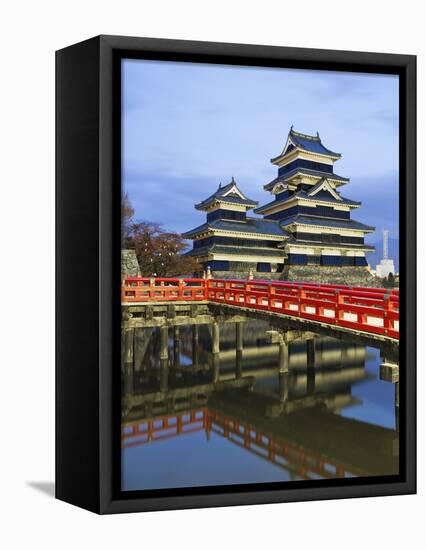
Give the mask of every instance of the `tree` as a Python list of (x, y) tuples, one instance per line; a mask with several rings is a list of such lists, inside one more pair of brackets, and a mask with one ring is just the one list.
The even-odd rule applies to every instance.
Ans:
[(128, 240), (130, 237), (131, 232), (131, 228), (133, 221), (134, 210), (132, 206), (128, 197), (127, 192), (122, 196), (121, 205), (121, 236), (122, 248), (128, 248)]
[(199, 270), (199, 264), (193, 258), (182, 255), (187, 246), (184, 240), (180, 234), (172, 232), (167, 232), (163, 230), (161, 224), (144, 221), (132, 224), (130, 237), (141, 269), (142, 276), (150, 276), (155, 274), (159, 276), (192, 275), (195, 271)]
[(393, 288), (396, 286), (395, 281), (395, 277), (393, 273), (389, 273), (387, 277), (383, 277), (382, 280), (383, 281), (382, 283), (384, 288)]
[(134, 211), (128, 198), (125, 194), (122, 201), (122, 247), (135, 250), (142, 276), (150, 276), (154, 275), (161, 276), (191, 275), (200, 270), (200, 265), (194, 258), (182, 255), (188, 247), (182, 236), (177, 233), (164, 231), (161, 224), (147, 221), (141, 221), (135, 222), (133, 219)]

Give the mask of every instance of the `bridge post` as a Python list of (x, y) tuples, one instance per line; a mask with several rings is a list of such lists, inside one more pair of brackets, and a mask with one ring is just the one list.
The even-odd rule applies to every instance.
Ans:
[(212, 353), (212, 381), (215, 385), (219, 380), (220, 368), (220, 360), (219, 353)]
[(241, 378), (242, 374), (242, 367), (243, 345), (243, 323), (237, 321), (236, 326), (236, 378)]
[(279, 372), (282, 373), (288, 373), (289, 371), (289, 344), (285, 341), (285, 336), (281, 336), (279, 343)]
[(169, 360), (168, 353), (168, 326), (161, 326), (160, 329), (160, 391), (165, 392), (168, 390), (168, 372), (169, 374), (168, 365)]
[(173, 333), (173, 352), (174, 368), (179, 368), (180, 366), (180, 350), (181, 346), (180, 335), (180, 330), (179, 326), (174, 326)]
[(236, 378), (239, 379), (241, 378), (243, 373), (242, 364), (242, 351), (237, 350), (236, 355)]
[(194, 370), (198, 367), (199, 359), (199, 352), (198, 348), (199, 342), (199, 329), (198, 325), (194, 324), (192, 326), (192, 366)]
[(288, 333), (282, 333), (276, 330), (270, 330), (266, 332), (270, 336), (272, 344), (279, 344), (278, 364), (279, 372), (284, 373), (289, 371), (289, 343), (290, 337)]
[(314, 338), (310, 338), (306, 340), (307, 348), (307, 368), (310, 369), (315, 367), (315, 340)]
[(167, 358), (165, 359), (160, 359), (160, 391), (163, 392), (167, 392), (168, 390), (168, 379), (169, 373), (168, 364), (168, 360)]
[(238, 351), (242, 351), (243, 349), (243, 323), (241, 322), (236, 322), (236, 350)]
[(214, 321), (212, 325), (212, 353), (215, 354), (220, 352), (220, 336), (219, 325), (217, 321)]
[(280, 403), (284, 403), (286, 402), (288, 398), (289, 388), (289, 382), (288, 380), (289, 376), (288, 372), (280, 372), (279, 375), (279, 397)]
[(168, 361), (168, 326), (166, 325), (160, 327), (160, 360), (164, 360)]
[(382, 356), (382, 363), (380, 366), (380, 378), (381, 380), (393, 383), (395, 386), (395, 404), (396, 414), (399, 410), (399, 364)]
[(380, 367), (380, 379), (384, 381), (390, 382), (395, 384), (395, 383), (399, 382), (399, 367), (398, 363), (383, 358)]
[(317, 369), (322, 368), (324, 361), (323, 354), (324, 356), (324, 342), (323, 338), (320, 337), (317, 341), (315, 347), (315, 365)]
[(124, 394), (127, 396), (133, 394), (134, 390), (134, 329), (129, 329), (125, 331), (125, 342), (124, 365), (124, 370), (123, 374), (124, 378)]
[(344, 342), (342, 342), (341, 349), (341, 368), (347, 365), (348, 363), (348, 359), (349, 357), (347, 344)]
[(203, 413), (203, 423), (205, 430), (206, 441), (210, 441), (211, 437), (211, 421), (209, 417), (209, 412), (208, 414), (207, 409), (205, 409)]
[(315, 351), (316, 353), (315, 346), (315, 338), (309, 338), (306, 340), (307, 350), (307, 395), (312, 395), (315, 390)]
[(142, 371), (144, 356), (148, 348), (153, 328), (135, 328), (134, 341), (134, 367), (136, 372)]
[(217, 383), (219, 380), (220, 358), (219, 359), (220, 347), (220, 334), (219, 323), (215, 320), (212, 325), (212, 361), (213, 379), (213, 383)]
[(307, 371), (307, 385), (306, 387), (307, 395), (311, 395), (315, 392), (316, 372), (314, 368), (308, 368)]

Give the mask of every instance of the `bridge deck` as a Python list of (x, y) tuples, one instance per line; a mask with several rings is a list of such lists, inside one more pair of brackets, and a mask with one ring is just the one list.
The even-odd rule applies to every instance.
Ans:
[(129, 278), (123, 280), (122, 293), (122, 306), (161, 305), (175, 303), (176, 305), (189, 304), (204, 306), (214, 304), (226, 305), (246, 314), (254, 312), (272, 317), (281, 317), (341, 332), (372, 336), (375, 340), (386, 341), (397, 344), (399, 339), (399, 291), (358, 287), (353, 288), (336, 285), (319, 285), (291, 283), (278, 281), (203, 279)]

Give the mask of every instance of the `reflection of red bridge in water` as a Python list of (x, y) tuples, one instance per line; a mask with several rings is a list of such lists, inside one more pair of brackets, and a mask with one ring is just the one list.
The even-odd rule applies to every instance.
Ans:
[(355, 331), (383, 336), (388, 339), (399, 340), (399, 290), (358, 287), (348, 287), (340, 285), (319, 285), (307, 283), (296, 283), (280, 281), (211, 279), (144, 278), (139, 277), (129, 277), (124, 280), (122, 286), (122, 305), (173, 302), (207, 302), (283, 315)]
[(122, 427), (122, 448), (128, 448), (173, 438), (180, 435), (197, 432), (205, 430), (207, 434), (211, 431), (227, 439), (233, 443), (266, 460), (295, 474), (303, 479), (347, 477), (367, 475), (367, 473), (353, 467), (348, 467), (343, 464), (297, 445), (261, 431), (249, 423), (236, 419), (217, 410), (208, 408), (204, 408), (152, 419), (137, 421)]

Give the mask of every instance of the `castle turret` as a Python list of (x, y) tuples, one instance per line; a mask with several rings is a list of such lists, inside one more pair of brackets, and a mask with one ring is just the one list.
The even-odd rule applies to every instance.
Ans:
[(242, 193), (233, 177), (231, 182), (224, 186), (220, 185), (214, 194), (194, 206), (196, 209), (206, 212), (206, 221), (201, 225), (183, 234), (184, 238), (193, 239), (193, 248), (188, 254), (196, 257), (204, 269), (208, 267), (215, 271), (223, 271), (247, 274), (250, 269), (259, 272), (269, 272), (278, 270), (278, 266), (282, 266), (285, 254), (284, 250), (280, 250), (278, 246), (286, 237), (286, 232), (274, 221), (248, 217), (246, 213), (259, 203), (248, 198)]
[(340, 188), (349, 183), (349, 179), (334, 173), (334, 163), (341, 158), (341, 154), (324, 147), (318, 132), (315, 136), (298, 133), (291, 128), (282, 153), (270, 161), (278, 167), (278, 176), (263, 188), (274, 196), (274, 200), (254, 210), (255, 213), (263, 215), (264, 219), (277, 221), (291, 236), (284, 244), (288, 255), (287, 265), (361, 266), (367, 266), (365, 253), (375, 249), (365, 244), (364, 237), (375, 229), (351, 218), (351, 212), (361, 206), (360, 202), (351, 200), (341, 195)]
[[(334, 165), (342, 155), (325, 147), (318, 133), (314, 135), (302, 134), (291, 128), (281, 154), (270, 161), (278, 168), (277, 177), (263, 187), (273, 195), (273, 200), (259, 207), (256, 202), (246, 197), (238, 187), (234, 179), (226, 186), (220, 186), (210, 197), (195, 205), (196, 209), (206, 212), (206, 222), (182, 235), (194, 241), (193, 248), (188, 254), (196, 257), (204, 270), (209, 266), (213, 272), (232, 272), (231, 276), (253, 272), (255, 276), (265, 273), (283, 273), (283, 277), (298, 280), (301, 276), (305, 280), (321, 280), (321, 274), (316, 266), (362, 268), (367, 266), (366, 254), (375, 248), (364, 243), (365, 235), (374, 231), (374, 228), (352, 218), (352, 211), (361, 208), (361, 203), (347, 198), (341, 194), (341, 189), (349, 183), (349, 179), (334, 173)], [(365, 269), (323, 269), (324, 282), (340, 282), (343, 276), (352, 284), (364, 284), (372, 277)], [(255, 213), (263, 217), (252, 217), (247, 214), (253, 208)]]

